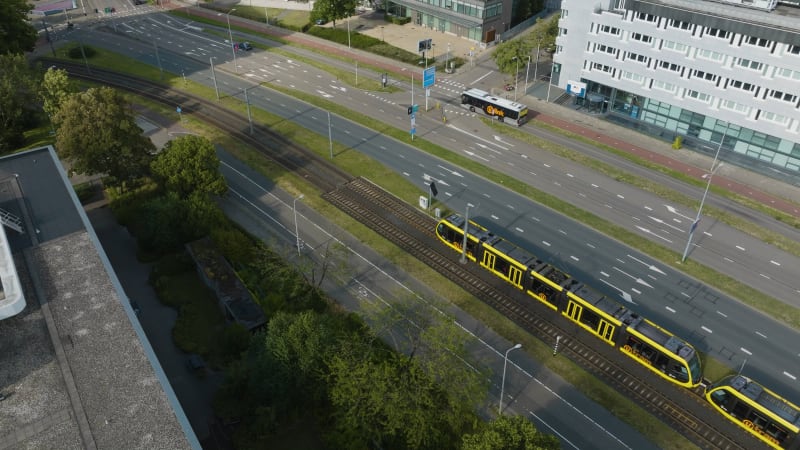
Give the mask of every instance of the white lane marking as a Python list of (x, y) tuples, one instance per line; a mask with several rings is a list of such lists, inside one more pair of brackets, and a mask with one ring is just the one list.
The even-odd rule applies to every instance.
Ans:
[(783, 370), (783, 375), (787, 376), (788, 377), (793, 380), (796, 380), (797, 378), (797, 377), (788, 372), (784, 371)]
[(597, 249), (596, 248), (593, 244), (589, 243), (586, 243), (587, 246), (593, 249)]
[(649, 211), (653, 211), (653, 208), (652, 208), (648, 206), (644, 206), (645, 209)]
[(546, 241), (542, 241), (543, 244), (549, 247), (550, 246), (552, 245), (550, 243)]
[(745, 248), (741, 246), (737, 245), (736, 244), (736, 248), (742, 251), (745, 251)]
[(755, 331), (755, 333), (763, 338), (767, 339), (767, 336), (764, 334), (758, 331)]
[(759, 273), (760, 276), (766, 279), (770, 280), (771, 278), (771, 277), (765, 274), (763, 274)]
[(710, 329), (705, 326), (701, 326), (701, 329), (705, 331), (710, 334), (712, 334), (713, 333), (711, 329)]
[(703, 234), (709, 237), (713, 237), (714, 236), (710, 233), (706, 231), (703, 231)]
[[(571, 446), (577, 450), (580, 450), (580, 448), (570, 441), (564, 436), (546, 422), (540, 418), (535, 414), (531, 411), (527, 412), (534, 417), (538, 421), (542, 424), (549, 428), (552, 432), (560, 437), (562, 441), (567, 443)], [(608, 433), (608, 431), (600, 427), (602, 429)], [(615, 439), (620, 440), (616, 436)]]
[(719, 311), (716, 311), (717, 314), (722, 316), (723, 317), (727, 318), (728, 316), (725, 314)]
[(622, 196), (624, 195), (618, 194), (616, 196), (621, 199), (623, 199), (626, 197)]
[(489, 72), (482, 76), (476, 79), (469, 84), (472, 85), (479, 82), (493, 73), (495, 71), (489, 71)]
[(781, 263), (777, 262), (773, 260), (770, 260), (770, 263), (777, 266), (781, 266)]
[(568, 235), (567, 234), (564, 230), (559, 229), (558, 232), (564, 235)]
[(570, 254), (570, 258), (577, 262), (580, 261), (578, 257), (571, 255)]
[(572, 173), (567, 173), (566, 175), (571, 178), (574, 178), (574, 175), (570, 174)]
[(681, 292), (682, 295), (687, 298), (691, 298), (692, 297), (688, 294), (684, 292)]
[(490, 217), (494, 220), (499, 220), (499, 217), (493, 214)]
[(543, 163), (544, 167), (549, 168), (551, 167), (549, 164)]
[(676, 311), (676, 310), (668, 306), (664, 306), (666, 307), (664, 308), (672, 313), (675, 313)]
[(524, 233), (524, 230), (518, 227), (514, 227), (516, 228), (514, 229), (520, 233)]
[(611, 276), (607, 273), (603, 271), (601, 271), (600, 274), (606, 277), (610, 277)]
[(632, 298), (629, 293), (606, 281), (601, 279), (600, 281), (607, 285), (608, 286), (618, 291), (623, 299), (624, 300), (629, 303), (636, 305), (636, 302), (633, 301)]
[(751, 356), (752, 354), (752, 352), (747, 349), (743, 347), (740, 347), (740, 350), (744, 353)]
[(643, 292), (635, 288), (631, 288), (632, 291), (638, 295), (641, 295), (642, 293)]

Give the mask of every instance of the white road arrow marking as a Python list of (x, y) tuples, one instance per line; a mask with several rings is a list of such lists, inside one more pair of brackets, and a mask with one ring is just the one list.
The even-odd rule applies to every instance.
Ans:
[(634, 280), (636, 283), (650, 288), (653, 289), (653, 286), (652, 286), (648, 283), (640, 278), (631, 275), (625, 272), (619, 268), (615, 266), (614, 265), (613, 269), (630, 278)]
[(457, 172), (447, 168), (440, 165), (438, 165), (438, 167), (450, 173), (455, 176), (462, 177), (463, 179), (463, 175)]
[(633, 301), (631, 296), (625, 291), (602, 279), (599, 280), (604, 283), (610, 287), (618, 291), (623, 299), (627, 302), (635, 305), (637, 303)]
[(654, 265), (651, 264), (649, 265), (645, 262), (633, 256), (628, 254), (627, 257), (645, 266), (650, 270), (657, 272), (660, 274), (665, 275), (665, 272), (664, 272), (659, 268)]

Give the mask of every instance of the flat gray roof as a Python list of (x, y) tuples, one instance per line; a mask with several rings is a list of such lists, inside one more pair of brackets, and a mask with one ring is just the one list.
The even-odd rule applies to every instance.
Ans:
[[(131, 448), (164, 449), (201, 448), (181, 408), (75, 195), (51, 146), (0, 158), (0, 205), (19, 212), (25, 226), (25, 235), (7, 230), (27, 304), (22, 313), (0, 322), (0, 392), (7, 397), (0, 404), (0, 448), (93, 448), (108, 449)], [(2, 187), (16, 184), (21, 197)]]

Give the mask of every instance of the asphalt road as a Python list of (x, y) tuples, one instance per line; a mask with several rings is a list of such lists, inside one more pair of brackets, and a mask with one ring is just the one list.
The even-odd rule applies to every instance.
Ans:
[[(505, 384), (504, 409), (506, 413), (524, 414), (542, 430), (560, 437), (563, 449), (646, 449), (655, 447), (635, 431), (609, 414), (606, 410), (576, 391), (573, 387), (526, 355), (523, 350), (510, 352)], [(346, 232), (305, 206), (302, 201), (297, 201), (297, 224), (301, 251), (304, 257), (319, 259), (326, 245), (336, 242), (345, 245), (350, 253), (346, 276), (330, 277), (325, 289), (347, 308), (353, 310), (364, 308), (364, 304), (386, 306), (399, 302), (415, 302), (418, 308), (431, 308), (433, 312), (442, 312), (435, 306), (445, 304), (440, 296), (360, 243), (359, 239)], [(220, 150), (221, 169), (229, 185), (229, 193), (221, 203), (226, 214), (256, 236), (267, 242), (283, 246), (285, 254), (292, 259), (297, 258), (292, 195), (277, 189), (274, 184), (225, 152)], [(468, 337), (468, 346), (475, 365), (491, 371), (492, 396), (499, 396), (505, 350), (514, 346), (456, 307), (446, 310)], [(490, 412), (483, 411), (487, 416), (496, 413), (496, 400), (490, 403)], [(464, 370), (474, 370), (466, 364)]]
[[(455, 210), (463, 210), (468, 202), (479, 206), (475, 212), (480, 222), (502, 233), (540, 256), (568, 269), (572, 273), (633, 308), (736, 368), (746, 362), (744, 372), (799, 403), (796, 375), (800, 374), (800, 355), (784, 343), (797, 341), (797, 333), (694, 281), (689, 275), (679, 273), (532, 202), (382, 135), (333, 116), (334, 139), (380, 160), (425, 189), (425, 175), (432, 176), (444, 191), (440, 200)], [(611, 220), (660, 243), (681, 249), (685, 242), (680, 230), (694, 214), (625, 186), (557, 160), (562, 170), (553, 169), (557, 157), (494, 135), (456, 111), (448, 111), (448, 126), (438, 121), (438, 114), (425, 114), (417, 119), (419, 135), (457, 150), (471, 158), (496, 167), (536, 186), (555, 190), (558, 196), (604, 213)], [(366, 93), (339, 83), (328, 75), (281, 56), (256, 51), (239, 54), (240, 78), (232, 78), (219, 69), (216, 76), (221, 90), (241, 97), (242, 89), (264, 80), (304, 90), (373, 114), (401, 127), (409, 122), (401, 96)], [(87, 33), (87, 39), (150, 63), (156, 62), (153, 42), (158, 42), (163, 67), (211, 86), (207, 60), (214, 55), (221, 62), (231, 58), (228, 44), (158, 15), (153, 19), (123, 24), (121, 33), (139, 37), (138, 42), (108, 33)], [(798, 259), (724, 227), (703, 221), (698, 234), (700, 246), (693, 249), (691, 257), (762, 289), (788, 301), (797, 301)], [(310, 130), (325, 135), (328, 130), (325, 112), (262, 88), (249, 89), (252, 104), (290, 119)], [(442, 98), (459, 91), (465, 84), (452, 80), (442, 84)]]

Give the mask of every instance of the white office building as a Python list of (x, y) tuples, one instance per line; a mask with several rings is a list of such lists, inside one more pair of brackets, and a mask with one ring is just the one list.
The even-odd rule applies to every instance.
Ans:
[(714, 154), (724, 136), (722, 148), (725, 158), (764, 171), (782, 174), (796, 181), (800, 171), (800, 9), (797, 1), (753, 0), (562, 0), (553, 79), (554, 84), (577, 94), (575, 100), (588, 108), (607, 113), (611, 119), (667, 139), (681, 136), (686, 147)]

